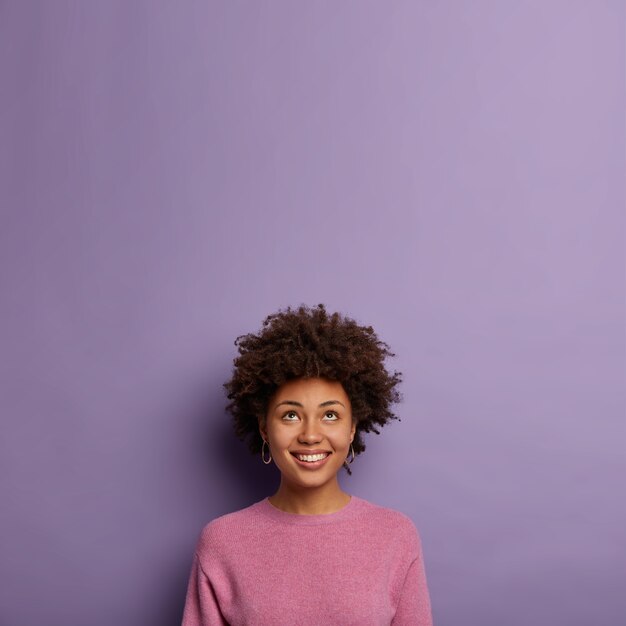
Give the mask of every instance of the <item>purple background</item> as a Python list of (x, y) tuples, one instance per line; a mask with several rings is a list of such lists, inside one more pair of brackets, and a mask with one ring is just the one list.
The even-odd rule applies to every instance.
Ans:
[[(283, 306), (323, 302), (373, 327), (398, 355), (389, 365), (404, 372), (402, 420), (365, 439), (369, 448), (342, 480), (345, 490), (410, 514), (421, 532), (436, 626), (615, 626), (625, 618), (624, 392), (625, 360), (624, 227), (624, 2), (614, 1), (330, 2), (3, 2), (0, 6), (0, 275), (1, 279), (0, 474), (1, 499), (0, 622), (3, 626), (168, 626), (179, 624), (195, 541), (205, 522), (273, 493), (279, 478), (232, 435), (221, 386), (230, 374), (236, 335), (258, 330), (263, 317)], [(320, 572), (320, 584), (332, 583), (332, 572)]]

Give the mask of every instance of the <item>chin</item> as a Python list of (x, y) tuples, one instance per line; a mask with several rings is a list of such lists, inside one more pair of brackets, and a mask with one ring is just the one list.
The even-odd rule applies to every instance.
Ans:
[(287, 482), (295, 486), (310, 487), (317, 487), (322, 486), (333, 480), (336, 476), (336, 472), (327, 472), (316, 474), (312, 472), (308, 475), (305, 473), (298, 473), (293, 471), (285, 472), (280, 471), (282, 475)]

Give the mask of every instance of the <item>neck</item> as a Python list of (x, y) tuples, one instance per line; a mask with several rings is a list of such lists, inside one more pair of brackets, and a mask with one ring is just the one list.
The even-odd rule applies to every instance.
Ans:
[(342, 490), (337, 481), (321, 487), (308, 489), (295, 488), (281, 479), (280, 487), (275, 494), (269, 497), (270, 504), (286, 512), (304, 515), (326, 514), (335, 512), (341, 509), (349, 503), (351, 496)]

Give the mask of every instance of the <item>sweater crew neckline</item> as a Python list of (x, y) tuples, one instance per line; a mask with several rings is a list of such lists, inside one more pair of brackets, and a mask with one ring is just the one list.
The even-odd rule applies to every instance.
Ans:
[(258, 510), (266, 516), (277, 522), (295, 525), (316, 525), (334, 523), (352, 518), (362, 508), (363, 500), (351, 494), (350, 501), (343, 507), (337, 511), (323, 514), (302, 514), (287, 512), (280, 509), (271, 504), (268, 496), (255, 504)]

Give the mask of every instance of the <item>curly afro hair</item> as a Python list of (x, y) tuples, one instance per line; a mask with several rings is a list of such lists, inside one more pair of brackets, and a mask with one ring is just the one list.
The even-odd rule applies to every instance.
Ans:
[(320, 377), (340, 382), (351, 401), (353, 419), (357, 424), (353, 445), (355, 456), (367, 448), (361, 437), (363, 432), (380, 432), (378, 428), (399, 417), (390, 410), (390, 405), (401, 401), (402, 397), (397, 388), (402, 379), (402, 373), (395, 371), (391, 374), (385, 369), (384, 358), (395, 355), (386, 343), (380, 341), (371, 326), (360, 326), (352, 319), (338, 313), (328, 314), (323, 303), (311, 308), (302, 304), (295, 310), (290, 307), (267, 316), (260, 333), (241, 335), (234, 341), (240, 355), (235, 358), (232, 378), (223, 385), (230, 401), (225, 410), (233, 415), (236, 435), (243, 441), (247, 438), (250, 451), (255, 454), (261, 451), (262, 439), (258, 429), (258, 418), (265, 416), (270, 398), (283, 383), (296, 378)]

